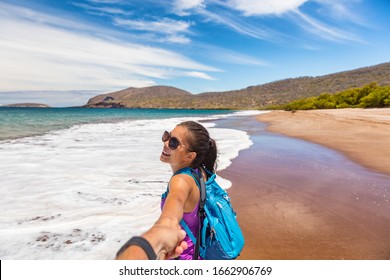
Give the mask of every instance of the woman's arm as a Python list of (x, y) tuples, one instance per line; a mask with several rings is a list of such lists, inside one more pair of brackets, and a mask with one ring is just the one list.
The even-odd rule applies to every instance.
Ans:
[(186, 204), (190, 197), (192, 189), (193, 181), (191, 177), (184, 175), (179, 174), (172, 177), (169, 184), (169, 193), (167, 197), (159, 219), (157, 220), (156, 224), (162, 224), (175, 227), (179, 224), (183, 216), (183, 213), (188, 209), (185, 209)]
[[(193, 181), (190, 176), (177, 174), (177, 175), (173, 176), (169, 184), (169, 193), (166, 199), (161, 215), (152, 228), (142, 236), (149, 241), (158, 257), (164, 259), (178, 256), (187, 248), (187, 244), (184, 242), (180, 242), (185, 237), (185, 232), (180, 229), (179, 223), (181, 220), (185, 211), (185, 206), (191, 195)], [(130, 246), (122, 253), (116, 259), (147, 259), (147, 255), (143, 249), (137, 246)]]

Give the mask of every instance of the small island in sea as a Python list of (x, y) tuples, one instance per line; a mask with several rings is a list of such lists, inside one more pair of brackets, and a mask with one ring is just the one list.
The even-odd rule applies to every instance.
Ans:
[(51, 107), (45, 104), (37, 103), (18, 103), (16, 104), (12, 104), (0, 105), (2, 107), (21, 107), (38, 108), (49, 108)]

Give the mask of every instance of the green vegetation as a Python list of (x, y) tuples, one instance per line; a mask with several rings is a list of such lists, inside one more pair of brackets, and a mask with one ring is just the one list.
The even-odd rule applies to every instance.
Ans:
[(319, 96), (306, 98), (293, 101), (285, 105), (268, 107), (268, 109), (283, 109), (288, 111), (299, 110), (324, 109), (353, 108), (369, 108), (390, 107), (390, 86), (380, 86), (374, 82), (369, 84), (359, 88), (352, 88), (334, 94), (324, 93), (320, 94)]

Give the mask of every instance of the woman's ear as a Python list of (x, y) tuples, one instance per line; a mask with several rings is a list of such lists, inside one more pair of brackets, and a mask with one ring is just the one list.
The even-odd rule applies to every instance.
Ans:
[(191, 162), (196, 158), (197, 154), (196, 152), (192, 151), (193, 152), (189, 152), (186, 156), (186, 159), (190, 162)]

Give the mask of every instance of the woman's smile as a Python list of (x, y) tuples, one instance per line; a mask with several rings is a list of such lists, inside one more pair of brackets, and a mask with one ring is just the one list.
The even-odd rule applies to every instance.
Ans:
[(170, 156), (170, 153), (166, 152), (164, 149), (162, 152), (162, 155), (167, 157)]

